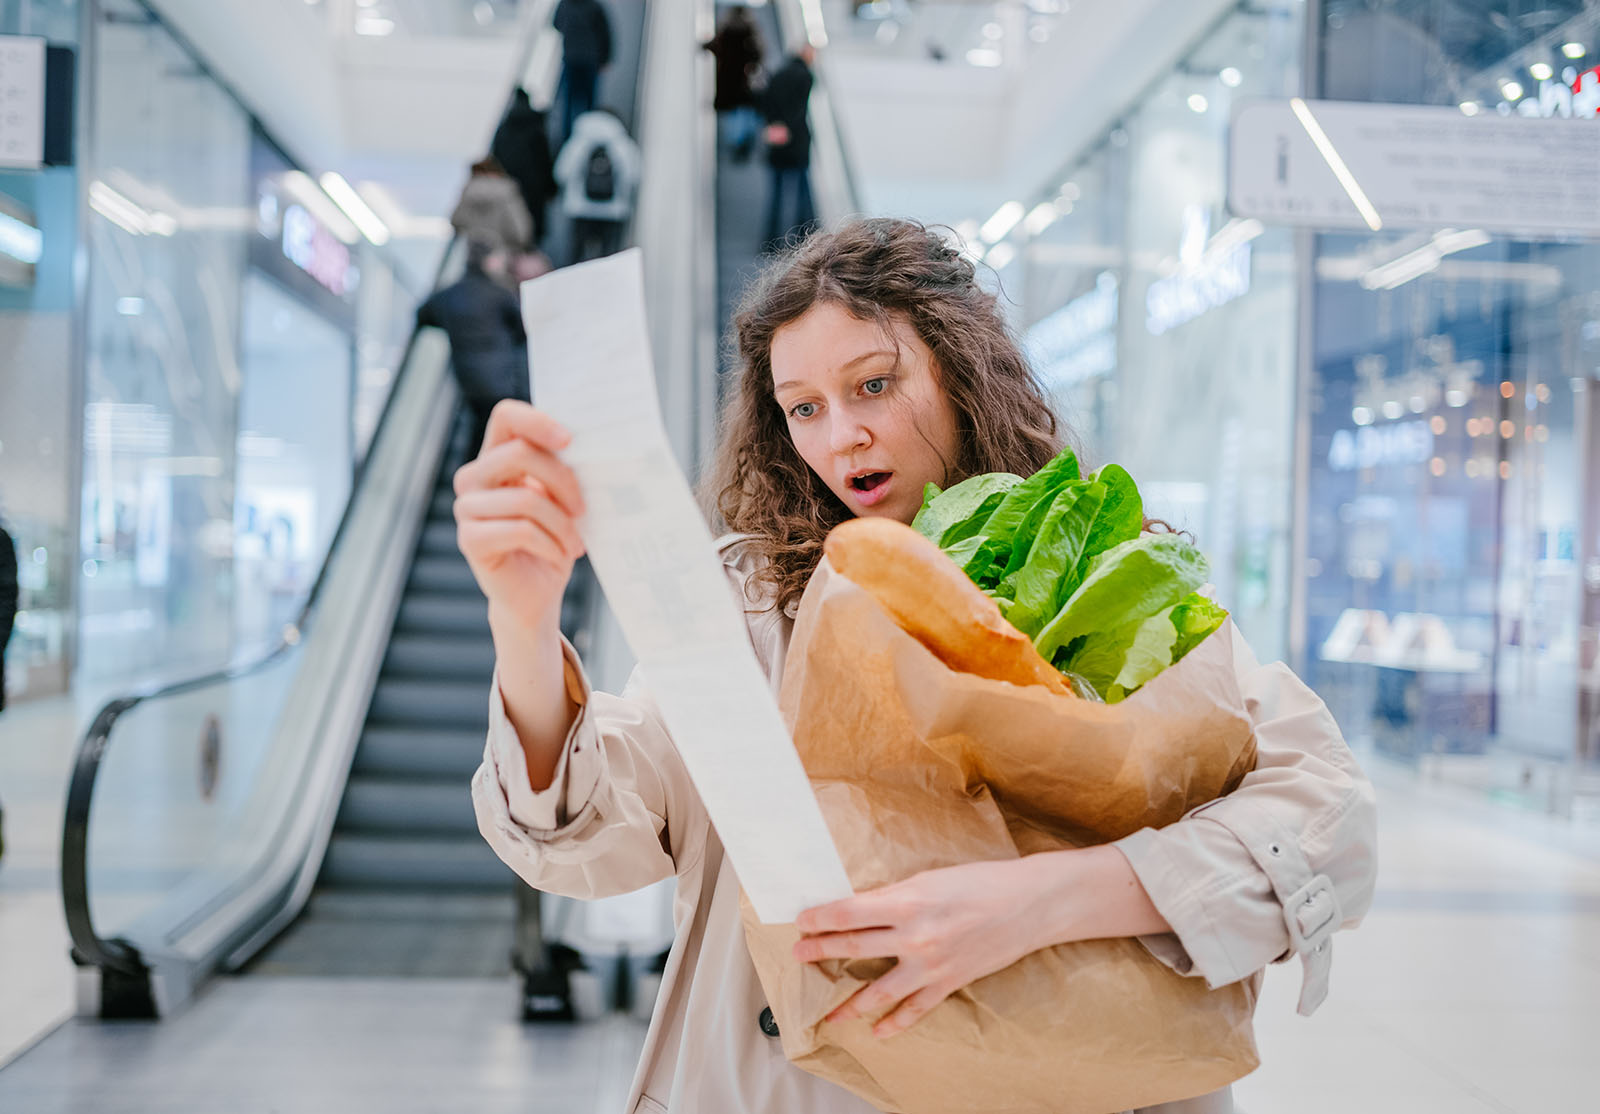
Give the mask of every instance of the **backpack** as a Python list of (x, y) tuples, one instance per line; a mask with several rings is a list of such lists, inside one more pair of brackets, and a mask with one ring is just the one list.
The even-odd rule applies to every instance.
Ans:
[(588, 200), (601, 202), (614, 200), (616, 193), (615, 167), (605, 144), (599, 143), (593, 148), (589, 156), (584, 181), (584, 195)]

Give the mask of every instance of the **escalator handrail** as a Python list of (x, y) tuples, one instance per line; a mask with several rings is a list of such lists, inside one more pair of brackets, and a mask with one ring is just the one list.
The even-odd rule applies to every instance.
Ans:
[[(290, 653), (298, 644), (315, 611), (333, 556), (349, 527), (354, 506), (371, 457), (370, 452), (355, 468), (349, 496), (297, 618), (283, 629), (273, 647), (248, 660), (177, 681), (149, 684), (106, 701), (95, 714), (77, 749), (68, 790), (63, 825), (61, 876), (64, 911), (75, 962), (139, 977), (149, 970), (134, 945), (122, 938), (103, 939), (94, 928), (88, 885), (88, 832), (93, 794), (113, 730), (122, 716), (144, 702), (165, 699), (262, 673)], [(371, 443), (375, 444), (390, 416), (401, 385), (411, 366), (420, 326), (414, 323), (404, 346), (398, 372), (380, 414)], [(548, 29), (551, 4), (546, 3), (542, 20), (532, 20), (519, 51), (515, 74), (522, 74), (542, 34)], [(463, 237), (455, 232), (443, 252), (428, 290), (440, 290)], [(508, 92), (502, 114), (511, 104), (515, 91)]]

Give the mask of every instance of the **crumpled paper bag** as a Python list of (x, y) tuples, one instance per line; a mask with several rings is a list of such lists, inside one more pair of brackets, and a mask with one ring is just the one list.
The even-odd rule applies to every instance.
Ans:
[[(872, 596), (823, 563), (801, 603), (779, 700), (854, 888), (866, 891), (934, 868), (1104, 842), (1147, 826), (1159, 827), (1231, 789), (1255, 765), (1254, 737), (1233, 670), (1231, 635), (1227, 625), (1124, 702), (1112, 707), (952, 671), (891, 619)], [(743, 915), (749, 949), (791, 1062), (896, 1114), (1104, 1114), (1209, 1093), (1249, 1073), (1258, 1063), (1251, 1022), (1258, 983), (1252, 980), (1211, 991), (1200, 978), (1178, 976), (1133, 939), (1079, 942), (1040, 951), (957, 992), (904, 1033), (882, 1040), (871, 1035), (872, 1018), (824, 1024), (822, 1018), (894, 964), (888, 959), (796, 963), (794, 925), (762, 925), (746, 900)]]

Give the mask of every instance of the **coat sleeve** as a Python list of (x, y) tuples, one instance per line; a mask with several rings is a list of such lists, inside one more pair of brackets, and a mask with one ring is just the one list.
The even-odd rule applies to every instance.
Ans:
[(1299, 954), (1305, 969), (1299, 1012), (1311, 1014), (1325, 996), (1334, 931), (1357, 926), (1371, 905), (1376, 876), (1376, 810), (1374, 793), (1324, 703), (1281, 662), (1262, 666), (1234, 629), (1234, 653), (1242, 693), (1254, 725), (1258, 754), (1257, 766), (1231, 794), (1200, 807), (1164, 830), (1144, 829), (1116, 842), (1173, 932), (1141, 939), (1156, 957), (1181, 974), (1199, 976), (1215, 988), (1247, 978), (1269, 964)]
[(490, 723), (484, 759), (471, 784), (479, 830), (500, 858), (536, 889), (576, 898), (595, 898), (629, 892), (694, 868), (703, 854), (710, 821), (637, 669), (621, 697), (591, 691), (575, 651), (564, 642), (568, 692), (581, 706), (548, 789), (533, 791), (520, 741), (506, 714), (497, 677), (490, 695)]

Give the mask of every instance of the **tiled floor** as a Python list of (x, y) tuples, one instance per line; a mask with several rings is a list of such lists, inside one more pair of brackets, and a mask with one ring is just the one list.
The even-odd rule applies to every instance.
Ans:
[[(1600, 1014), (1600, 826), (1564, 823), (1418, 783), (1410, 773), (1374, 763), (1381, 798), (1381, 875), (1377, 906), (1359, 931), (1337, 937), (1332, 997), (1312, 1019), (1295, 1016), (1298, 964), (1272, 969), (1256, 1019), (1264, 1066), (1235, 1089), (1247, 1114), (1542, 1112), (1591, 1109), (1600, 1081), (1593, 1046)], [(256, 976), (219, 981), (189, 1013), (159, 1025), (72, 1023), (0, 1071), (0, 1110), (44, 1114), (67, 1110), (115, 1114), (149, 1111), (382, 1111), (387, 1114), (469, 1109), (479, 1112), (619, 1111), (643, 1030), (623, 1018), (570, 1029), (527, 1028), (514, 1021), (515, 987), (506, 980), (311, 979)], [(57, 888), (61, 798), (81, 721), (80, 709), (54, 702), (17, 707), (0, 720), (0, 795), (6, 801), (8, 848), (0, 886), (0, 1065), (70, 1011), (72, 978)]]

